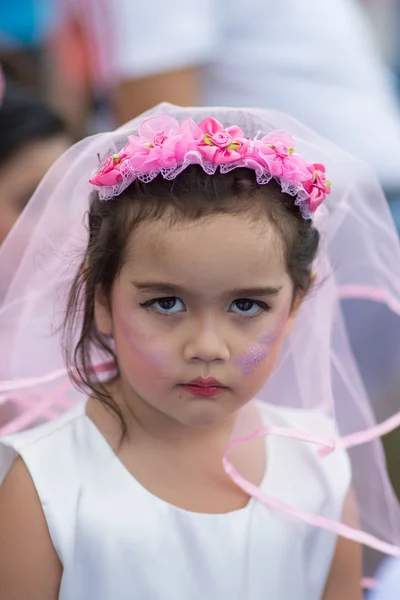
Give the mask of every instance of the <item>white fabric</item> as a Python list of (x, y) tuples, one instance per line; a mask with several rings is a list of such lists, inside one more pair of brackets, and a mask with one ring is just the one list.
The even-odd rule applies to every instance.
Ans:
[[(64, 568), (60, 596), (60, 600), (167, 600), (188, 599), (265, 600), (265, 594), (276, 600), (318, 600), (322, 596), (335, 545), (335, 536), (321, 529), (310, 527), (268, 510), (253, 498), (244, 509), (221, 515), (191, 513), (170, 505), (148, 492), (128, 473), (96, 427), (85, 414), (85, 403), (63, 417), (34, 430), (3, 439), (0, 448), (1, 477), (19, 453), (28, 467), (38, 492), (53, 542)], [(340, 519), (344, 499), (350, 483), (350, 469), (347, 455), (340, 450), (321, 461), (314, 446), (279, 438), (268, 438), (267, 455), (268, 468), (262, 487), (271, 494), (307, 511), (315, 511), (328, 518)], [(330, 437), (334, 435), (333, 423), (321, 414), (260, 404), (265, 423), (304, 429)]]
[(373, 592), (368, 596), (368, 600), (397, 600), (400, 596), (400, 559), (388, 559), (384, 566), (381, 570), (377, 590)]
[(165, 2), (158, 0), (148, 0), (144, 3), (136, 0), (117, 0), (109, 3), (107, 9), (111, 17), (111, 27), (115, 65), (120, 78), (142, 77), (155, 74), (161, 71), (174, 70), (207, 62), (212, 56), (214, 47), (218, 42), (218, 22), (213, 17), (215, 10), (215, 0), (203, 0), (199, 2), (176, 0)]
[(336, 0), (332, 2), (317, 0), (207, 0), (201, 2), (148, 0), (144, 3), (139, 0), (113, 0), (108, 5), (114, 53), (114, 73), (121, 79), (133, 79), (190, 66), (203, 65), (202, 96), (199, 100), (205, 105), (252, 106), (282, 110), (304, 122), (342, 147), (363, 159), (374, 168), (385, 188), (399, 190), (400, 118), (391, 75), (380, 59), (366, 17), (355, 0)]

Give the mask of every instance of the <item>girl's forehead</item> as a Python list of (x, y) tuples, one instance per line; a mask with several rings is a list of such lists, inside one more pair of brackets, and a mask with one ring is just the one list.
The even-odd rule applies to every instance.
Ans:
[(242, 216), (214, 215), (202, 220), (172, 224), (163, 220), (145, 223), (131, 236), (125, 266), (131, 277), (156, 277), (182, 284), (194, 280), (200, 283), (229, 284), (234, 286), (254, 285), (254, 280), (259, 278), (259, 284), (274, 280), (277, 284), (286, 276), (286, 269), (282, 241), (273, 226), (267, 221), (257, 223)]

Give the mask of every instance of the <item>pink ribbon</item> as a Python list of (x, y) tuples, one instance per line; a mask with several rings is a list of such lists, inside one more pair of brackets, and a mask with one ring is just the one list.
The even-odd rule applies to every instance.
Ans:
[(336, 439), (330, 439), (295, 429), (270, 426), (261, 428), (247, 435), (231, 440), (223, 457), (223, 465), (226, 472), (237, 485), (247, 493), (257, 499), (267, 507), (279, 510), (310, 525), (321, 528), (358, 543), (368, 546), (385, 554), (396, 556), (400, 556), (400, 547), (383, 541), (376, 537), (360, 530), (318, 515), (308, 513), (292, 506), (281, 500), (267, 494), (261, 489), (243, 477), (228, 460), (227, 456), (233, 448), (243, 443), (248, 442), (260, 437), (272, 435), (307, 442), (320, 446), (319, 455), (323, 457), (339, 448), (345, 449), (366, 443), (392, 430), (400, 425), (400, 412), (389, 419), (367, 430)]

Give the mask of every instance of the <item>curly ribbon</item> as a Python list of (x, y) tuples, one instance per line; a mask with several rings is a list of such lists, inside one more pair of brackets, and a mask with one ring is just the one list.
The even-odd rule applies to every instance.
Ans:
[(318, 527), (358, 543), (368, 546), (385, 554), (396, 556), (400, 556), (400, 547), (386, 542), (374, 536), (360, 530), (324, 517), (306, 512), (294, 507), (283, 501), (267, 494), (261, 489), (240, 475), (236, 468), (229, 461), (227, 456), (234, 447), (261, 437), (272, 435), (310, 443), (320, 446), (319, 453), (321, 458), (339, 448), (344, 449), (363, 444), (387, 433), (400, 425), (400, 411), (389, 419), (369, 429), (336, 439), (330, 439), (295, 429), (272, 426), (263, 427), (247, 435), (233, 439), (229, 444), (223, 458), (223, 466), (225, 471), (237, 485), (249, 495), (254, 497), (267, 507), (278, 510), (298, 519), (307, 524)]

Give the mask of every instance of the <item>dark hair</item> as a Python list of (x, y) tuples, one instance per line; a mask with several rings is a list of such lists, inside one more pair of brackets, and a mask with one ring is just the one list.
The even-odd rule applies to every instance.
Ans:
[[(124, 263), (128, 239), (137, 226), (147, 220), (167, 218), (173, 223), (182, 220), (194, 220), (215, 214), (242, 214), (256, 220), (265, 215), (278, 232), (285, 258), (287, 270), (294, 284), (294, 299), (299, 292), (304, 294), (309, 291), (312, 280), (312, 264), (317, 252), (319, 241), (319, 234), (310, 221), (303, 218), (292, 197), (281, 192), (280, 185), (274, 180), (266, 185), (258, 185), (254, 171), (244, 168), (237, 169), (225, 174), (218, 172), (211, 176), (206, 174), (200, 166), (191, 165), (172, 181), (166, 180), (160, 175), (150, 183), (135, 181), (118, 197), (108, 201), (100, 201), (96, 193), (92, 199), (88, 216), (89, 232), (89, 242), (81, 268), (75, 279), (70, 292), (64, 330), (66, 360), (72, 376), (80, 388), (92, 390), (97, 398), (112, 408), (122, 418), (117, 406), (91, 367), (94, 348), (101, 348), (118, 364), (109, 339), (97, 330), (94, 315), (95, 294), (99, 290), (108, 302), (114, 281)], [(78, 342), (71, 348), (78, 326), (80, 330)], [(83, 313), (77, 314), (83, 305)]]
[(7, 82), (4, 96), (0, 108), (0, 167), (7, 162), (9, 158), (28, 142), (49, 138), (57, 135), (66, 133), (66, 127), (62, 119), (43, 101), (31, 91), (12, 83)]

